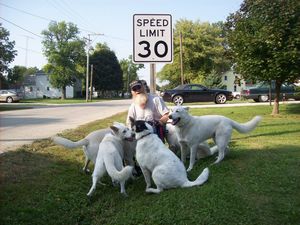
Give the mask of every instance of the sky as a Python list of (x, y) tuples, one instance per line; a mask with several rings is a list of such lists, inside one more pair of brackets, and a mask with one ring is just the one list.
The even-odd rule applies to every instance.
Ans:
[[(177, 20), (186, 19), (194, 21), (211, 22), (225, 21), (228, 15), (237, 11), (240, 7), (242, 0), (0, 0), (0, 22), (4, 28), (10, 32), (9, 39), (15, 41), (15, 48), (18, 53), (11, 66), (18, 65), (29, 67), (38, 67), (40, 70), (47, 62), (42, 52), (42, 37), (41, 32), (47, 29), (51, 20), (71, 22), (77, 25), (80, 31), (80, 37), (88, 37), (88, 34), (95, 33), (102, 35), (91, 36), (93, 46), (99, 42), (106, 42), (110, 49), (116, 53), (118, 60), (127, 59), (129, 55), (133, 55), (133, 14), (171, 14), (173, 23), (173, 28)], [(139, 77), (148, 81), (150, 80), (149, 64), (145, 64), (145, 68), (138, 72)], [(155, 67), (157, 72), (162, 68), (164, 64), (160, 63)]]

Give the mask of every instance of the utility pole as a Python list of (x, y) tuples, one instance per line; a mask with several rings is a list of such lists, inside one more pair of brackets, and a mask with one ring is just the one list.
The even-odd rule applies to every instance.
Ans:
[(183, 67), (183, 57), (182, 42), (182, 32), (180, 32), (180, 61), (181, 75), (181, 82), (182, 86), (184, 84), (184, 80)]
[(156, 92), (156, 64), (152, 63), (150, 65), (150, 93), (155, 94)]
[(26, 35), (22, 35), (26, 38), (26, 42), (25, 55), (25, 65), (26, 69), (28, 65), (28, 47), (29, 39), (35, 39), (31, 37)]
[(91, 88), (90, 95), (90, 101), (92, 101), (93, 89), (93, 64), (91, 64), (91, 75), (90, 88)]
[(89, 84), (89, 53), (91, 42), (91, 38), (89, 38), (93, 35), (104, 35), (102, 34), (98, 34), (94, 33), (92, 34), (88, 34), (88, 38), (84, 38), (87, 39), (87, 60), (86, 75), (86, 102), (88, 102), (89, 96), (88, 97), (89, 92), (88, 88)]

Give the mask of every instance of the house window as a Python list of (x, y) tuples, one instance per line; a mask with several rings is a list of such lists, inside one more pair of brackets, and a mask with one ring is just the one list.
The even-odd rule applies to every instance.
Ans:
[(227, 76), (224, 76), (224, 80), (227, 81)]
[(51, 88), (47, 87), (47, 91), (51, 90), (49, 89)]
[(238, 91), (237, 90), (237, 86), (235, 84), (234, 86), (234, 92)]
[(30, 87), (30, 92), (33, 92), (33, 87)]

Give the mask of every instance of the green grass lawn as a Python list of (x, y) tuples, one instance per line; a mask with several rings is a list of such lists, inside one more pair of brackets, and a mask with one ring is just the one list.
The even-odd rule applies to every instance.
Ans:
[[(173, 189), (165, 191), (158, 195), (145, 193), (145, 183), (142, 177), (127, 183), (126, 188), (129, 197), (120, 196), (120, 187), (112, 187), (107, 176), (103, 181), (108, 184), (104, 186), (99, 185), (92, 199), (88, 199), (86, 195), (91, 185), (91, 176), (81, 172), (84, 162), (84, 155), (81, 149), (73, 150), (68, 150), (54, 144), (49, 140), (43, 140), (21, 148), (16, 151), (0, 155), (1, 186), (0, 219), (0, 224), (34, 225), (103, 224), (214, 224), (218, 225), (227, 224), (271, 225), (300, 224), (300, 105), (280, 105), (281, 114), (273, 118), (270, 106), (197, 109), (191, 109), (192, 115), (218, 114), (227, 116), (239, 122), (246, 122), (256, 115), (263, 115), (263, 121), (254, 131), (248, 134), (240, 134), (234, 131), (230, 145), (231, 151), (219, 165), (210, 165), (216, 159), (212, 157), (196, 162), (195, 167), (188, 175), (191, 180), (195, 179), (206, 166), (210, 168), (210, 177), (208, 182), (202, 186), (184, 189)], [(111, 118), (96, 121), (73, 130), (67, 130), (62, 135), (74, 140), (80, 139), (91, 131), (109, 126), (114, 121), (124, 122), (126, 114), (119, 114)]]

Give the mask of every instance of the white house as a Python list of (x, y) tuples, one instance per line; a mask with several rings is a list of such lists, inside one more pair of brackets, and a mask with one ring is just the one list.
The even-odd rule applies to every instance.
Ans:
[(234, 70), (230, 70), (226, 72), (222, 75), (222, 83), (226, 86), (226, 90), (228, 90), (234, 92), (240, 92), (249, 84), (240, 76), (242, 75), (236, 74), (232, 71)]
[[(23, 89), (25, 99), (44, 98), (58, 98), (62, 95), (60, 90), (52, 87), (49, 81), (49, 78), (47, 74), (46, 74), (42, 71), (38, 71), (36, 74), (30, 75), (26, 77), (23, 83), (24, 91)], [(66, 98), (73, 98), (74, 96), (74, 88), (71, 86), (67, 86), (66, 89)]]

